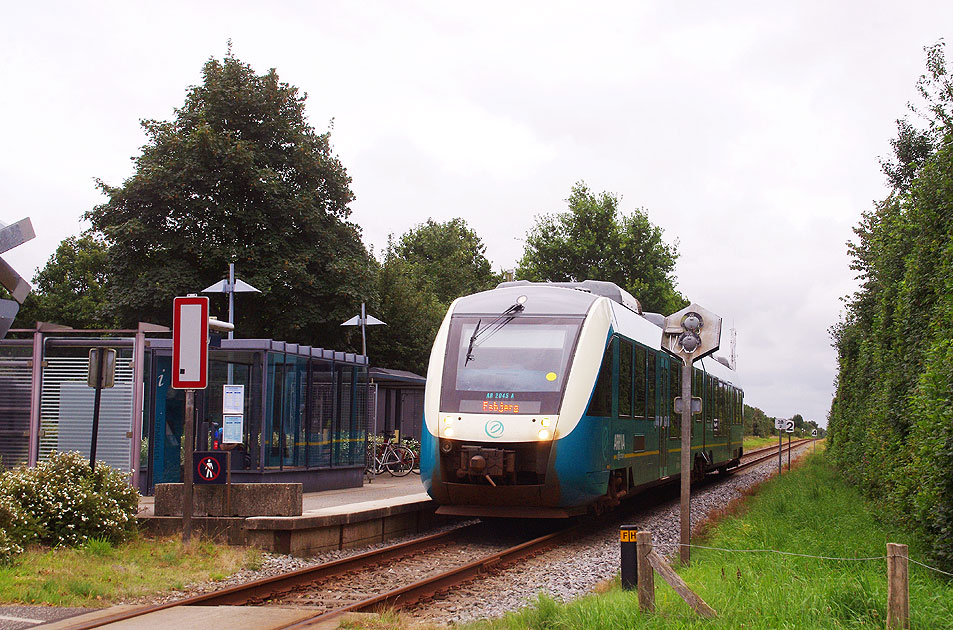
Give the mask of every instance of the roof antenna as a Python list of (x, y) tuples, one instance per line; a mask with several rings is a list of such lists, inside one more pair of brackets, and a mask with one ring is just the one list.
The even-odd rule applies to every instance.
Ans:
[(733, 371), (737, 370), (736, 369), (736, 364), (737, 358), (736, 347), (737, 335), (736, 330), (733, 326), (730, 330), (730, 366)]

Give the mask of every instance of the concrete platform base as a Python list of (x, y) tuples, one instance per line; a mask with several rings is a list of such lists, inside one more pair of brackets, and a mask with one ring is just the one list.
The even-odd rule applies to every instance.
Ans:
[[(303, 556), (313, 555), (329, 550), (358, 547), (380, 542), (423, 531), (447, 519), (435, 515), (435, 505), (424, 493), (404, 497), (358, 503), (338, 507), (309, 510), (300, 516), (231, 518), (197, 517), (192, 520), (194, 533), (229, 544), (256, 546), (272, 552)], [(139, 518), (140, 529), (148, 534), (158, 536), (175, 535), (181, 533), (181, 516), (148, 516)]]

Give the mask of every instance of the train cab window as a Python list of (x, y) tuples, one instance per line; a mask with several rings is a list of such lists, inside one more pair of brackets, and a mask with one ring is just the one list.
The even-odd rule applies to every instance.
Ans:
[(633, 414), (632, 406), (633, 400), (632, 396), (633, 380), (633, 347), (631, 342), (624, 340), (620, 340), (619, 347), (619, 391), (618, 395), (619, 403), (619, 415), (623, 417), (631, 417)]
[(634, 393), (634, 416), (638, 418), (644, 418), (646, 414), (646, 352), (644, 348), (636, 345), (635, 349), (634, 382), (635, 386)]
[(606, 417), (611, 415), (612, 411), (612, 390), (613, 372), (612, 368), (613, 362), (613, 358), (612, 343), (606, 349), (603, 359), (587, 414), (591, 416), (599, 416)]
[(656, 393), (657, 389), (656, 374), (656, 353), (652, 351), (647, 351), (647, 418), (654, 420), (656, 417)]

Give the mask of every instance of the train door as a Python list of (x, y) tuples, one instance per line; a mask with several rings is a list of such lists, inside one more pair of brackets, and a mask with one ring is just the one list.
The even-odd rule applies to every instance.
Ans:
[(669, 435), (671, 424), (671, 417), (669, 401), (670, 397), (670, 363), (666, 357), (659, 355), (657, 372), (658, 380), (657, 390), (658, 394), (657, 405), (660, 429), (660, 451), (665, 453), (665, 469), (661, 472), (663, 476), (674, 474), (678, 459), (670, 452)]
[(646, 350), (646, 419), (653, 427), (656, 437), (655, 444), (658, 454), (659, 467), (656, 472), (658, 476), (665, 476), (666, 464), (666, 451), (664, 447), (664, 431), (657, 413), (657, 354), (651, 350)]

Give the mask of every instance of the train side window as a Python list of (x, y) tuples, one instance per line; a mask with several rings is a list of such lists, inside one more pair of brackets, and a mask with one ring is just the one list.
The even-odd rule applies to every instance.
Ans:
[(676, 413), (674, 402), (675, 398), (681, 394), (680, 387), (681, 375), (680, 367), (673, 361), (670, 368), (669, 375), (669, 380), (670, 386), (669, 391), (670, 403), (671, 407), (670, 438), (680, 438), (681, 434), (681, 413)]
[(705, 409), (704, 415), (707, 423), (711, 423), (714, 417), (716, 403), (714, 395), (713, 383), (713, 379), (706, 375), (704, 388), (705, 394), (705, 401), (704, 405)]
[(656, 393), (657, 389), (656, 374), (656, 353), (651, 350), (647, 352), (647, 418), (654, 420), (656, 417)]
[(612, 411), (612, 371), (613, 359), (612, 344), (609, 344), (606, 348), (597, 380), (588, 411), (588, 415), (606, 417), (611, 415)]
[(632, 397), (633, 375), (632, 365), (633, 355), (633, 347), (631, 342), (622, 339), (619, 344), (619, 415), (623, 417), (630, 417), (633, 415), (632, 406)]
[(646, 350), (642, 347), (636, 345), (635, 352), (634, 383), (635, 383), (634, 406), (634, 416), (643, 418), (646, 417)]

